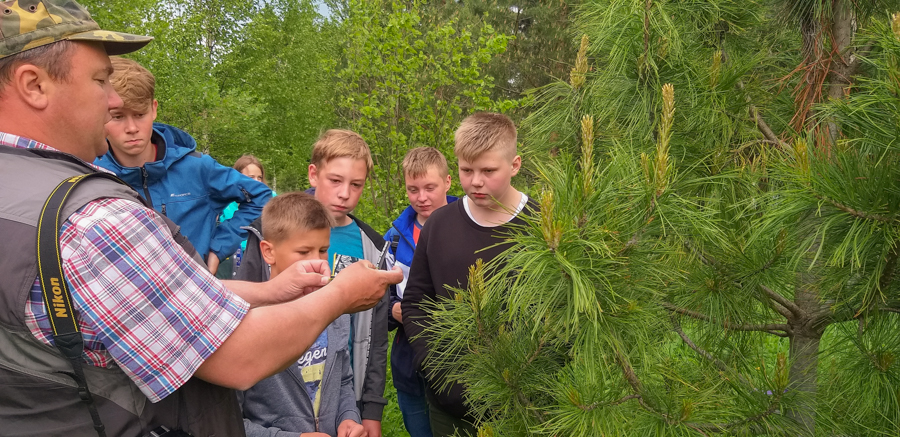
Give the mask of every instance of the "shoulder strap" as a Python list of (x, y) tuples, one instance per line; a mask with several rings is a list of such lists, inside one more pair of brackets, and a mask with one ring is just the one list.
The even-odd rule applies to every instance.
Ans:
[(74, 317), (72, 297), (64, 277), (60, 253), (59, 234), (62, 208), (68, 197), (79, 184), (91, 178), (105, 178), (127, 185), (115, 176), (105, 173), (97, 172), (72, 177), (63, 181), (54, 189), (42, 208), (37, 229), (38, 273), (44, 302), (53, 332), (53, 336), (56, 346), (71, 363), (75, 373), (68, 375), (74, 379), (78, 386), (79, 396), (88, 406), (97, 434), (101, 437), (105, 437), (105, 431), (87, 384), (82, 367), (81, 358), (84, 348), (83, 338)]

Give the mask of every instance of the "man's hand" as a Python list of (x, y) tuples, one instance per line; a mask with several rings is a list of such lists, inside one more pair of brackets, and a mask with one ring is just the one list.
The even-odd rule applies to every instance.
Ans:
[(366, 432), (368, 437), (382, 437), (381, 428), (381, 422), (379, 421), (368, 419), (362, 419), (362, 428), (364, 428)]
[(340, 423), (337, 432), (337, 437), (371, 437), (371, 434), (367, 434), (366, 429), (361, 425), (352, 420), (345, 420)]
[(291, 301), (311, 293), (329, 283), (330, 271), (327, 261), (321, 260), (303, 260), (294, 263), (274, 278), (266, 282), (267, 295), (264, 299), (267, 304), (277, 304)]
[(307, 433), (300, 433), (299, 436), (302, 437), (330, 437), (327, 433), (315, 432), (309, 432)]
[(343, 269), (332, 281), (331, 287), (336, 287), (343, 296), (341, 302), (345, 303), (345, 313), (349, 314), (365, 310), (374, 307), (383, 296), (388, 286), (402, 281), (403, 275), (398, 266), (389, 271), (377, 270), (371, 262), (365, 260), (361, 260)]
[(208, 254), (207, 260), (208, 270), (214, 275), (215, 275), (219, 266), (220, 261), (213, 251)]
[(401, 304), (402, 303), (398, 302), (393, 305), (391, 310), (392, 316), (398, 323), (402, 323), (402, 315)]

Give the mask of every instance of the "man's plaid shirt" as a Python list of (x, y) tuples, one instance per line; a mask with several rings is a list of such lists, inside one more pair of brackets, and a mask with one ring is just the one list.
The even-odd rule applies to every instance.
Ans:
[[(152, 402), (157, 402), (183, 385), (236, 328), (248, 310), (248, 303), (228, 290), (202, 266), (197, 265), (173, 240), (168, 228), (156, 212), (132, 201), (120, 199), (101, 199), (89, 203), (68, 218), (61, 227), (60, 245), (65, 277), (73, 296), (75, 312), (85, 341), (84, 359), (88, 364), (101, 367), (119, 366)], [(26, 324), (37, 339), (52, 345), (52, 332), (37, 277), (26, 302), (25, 314)], [(0, 146), (56, 150), (36, 141), (0, 132)]]

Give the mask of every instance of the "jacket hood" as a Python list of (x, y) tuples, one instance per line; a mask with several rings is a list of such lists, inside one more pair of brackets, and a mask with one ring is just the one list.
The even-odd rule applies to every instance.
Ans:
[[(147, 174), (147, 183), (153, 183), (162, 179), (172, 164), (187, 155), (195, 152), (197, 143), (190, 135), (178, 128), (161, 123), (154, 123), (152, 141), (158, 146), (158, 156), (163, 155), (158, 160), (145, 163), (143, 167)], [(111, 149), (106, 154), (96, 159), (95, 164), (101, 167), (106, 168), (116, 173), (119, 177), (132, 186), (139, 186), (144, 182), (141, 167), (126, 167), (119, 163), (114, 156)]]
[[(392, 222), (393, 227), (395, 227), (399, 230), (403, 230), (410, 229), (417, 215), (415, 211), (410, 204), (400, 215), (399, 217)], [(446, 195), (447, 205), (454, 202), (459, 199), (454, 196)]]

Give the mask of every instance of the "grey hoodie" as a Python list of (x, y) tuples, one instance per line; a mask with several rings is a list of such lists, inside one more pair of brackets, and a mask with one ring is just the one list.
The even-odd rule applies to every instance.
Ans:
[(348, 347), (350, 327), (350, 316), (342, 315), (327, 327), (328, 344), (324, 376), (319, 389), (321, 394), (318, 420), (314, 417), (313, 408), (299, 369), (296, 364), (281, 372), (261, 381), (247, 391), (237, 393), (243, 412), (245, 429), (248, 436), (296, 437), (297, 433), (308, 432), (322, 432), (336, 437), (338, 425), (346, 419), (361, 423), (360, 415), (356, 405), (353, 383), (353, 378)]

